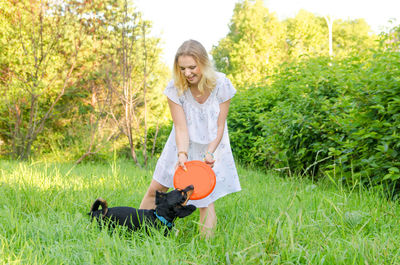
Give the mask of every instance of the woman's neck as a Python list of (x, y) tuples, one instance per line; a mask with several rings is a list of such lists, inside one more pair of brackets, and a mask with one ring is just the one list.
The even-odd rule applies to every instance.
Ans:
[(194, 90), (198, 90), (198, 84), (190, 84), (188, 85), (189, 89)]
[(198, 86), (190, 86), (189, 88), (191, 92), (194, 96), (201, 96), (203, 94), (198, 88)]

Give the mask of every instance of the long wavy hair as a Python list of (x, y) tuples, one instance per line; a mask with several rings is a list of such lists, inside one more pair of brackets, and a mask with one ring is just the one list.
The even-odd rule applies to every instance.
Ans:
[(189, 88), (189, 84), (185, 77), (181, 71), (177, 61), (180, 56), (191, 56), (195, 60), (197, 64), (200, 69), (202, 76), (198, 84), (198, 88), (201, 93), (210, 92), (214, 89), (216, 85), (216, 81), (217, 77), (216, 72), (209, 58), (206, 50), (203, 45), (199, 42), (195, 40), (187, 40), (179, 47), (176, 53), (174, 61), (173, 70), (174, 85), (177, 88), (180, 95)]

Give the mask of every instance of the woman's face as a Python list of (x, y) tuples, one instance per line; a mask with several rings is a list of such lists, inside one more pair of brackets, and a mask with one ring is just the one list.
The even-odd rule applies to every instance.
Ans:
[(198, 65), (192, 56), (183, 55), (178, 57), (178, 65), (182, 74), (184, 75), (189, 84), (193, 85), (197, 85), (201, 79), (202, 75), (200, 69)]

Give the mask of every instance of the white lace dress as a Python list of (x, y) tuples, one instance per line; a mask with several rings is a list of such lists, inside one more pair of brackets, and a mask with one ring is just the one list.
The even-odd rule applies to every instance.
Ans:
[[(169, 99), (183, 107), (186, 119), (189, 135), (189, 141), (188, 160), (203, 160), (208, 144), (216, 138), (217, 134), (217, 121), (220, 110), (219, 104), (231, 99), (234, 95), (236, 91), (228, 78), (223, 73), (217, 73), (218, 77), (216, 86), (206, 101), (202, 104), (198, 103), (194, 98), (189, 90), (186, 91), (179, 97), (173, 81), (169, 82), (164, 93)], [(236, 192), (241, 190), (240, 184), (230, 145), (227, 125), (225, 122), (225, 128), (222, 139), (215, 152), (214, 151), (215, 163), (213, 169), (216, 175), (216, 185), (212, 193), (204, 199), (198, 200), (191, 200), (187, 203), (200, 207), (206, 207), (211, 203), (224, 196), (230, 193)], [(164, 186), (173, 188), (173, 178), (176, 162), (177, 164), (177, 150), (175, 138), (175, 131), (174, 126), (171, 132), (156, 166), (153, 176), (154, 179)]]

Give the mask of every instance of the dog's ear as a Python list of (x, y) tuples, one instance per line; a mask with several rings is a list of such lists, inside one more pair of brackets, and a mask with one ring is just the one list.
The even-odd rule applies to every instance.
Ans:
[(183, 218), (191, 214), (196, 210), (196, 206), (192, 205), (186, 205), (188, 206), (184, 206), (178, 209), (177, 213), (177, 217), (182, 218)]
[(165, 201), (166, 199), (166, 193), (158, 191), (157, 189), (156, 192), (155, 204), (158, 205)]

